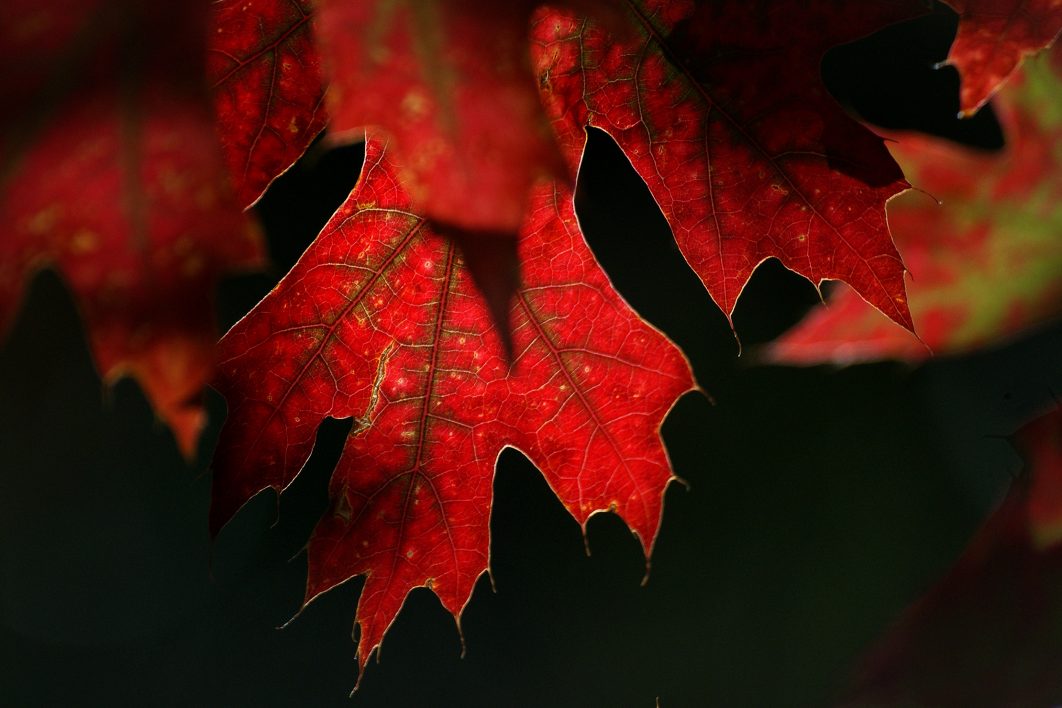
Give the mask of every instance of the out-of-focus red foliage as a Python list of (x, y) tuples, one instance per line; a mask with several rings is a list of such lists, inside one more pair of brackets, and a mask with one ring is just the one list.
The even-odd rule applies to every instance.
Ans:
[(227, 182), (202, 74), (207, 2), (154, 3), (66, 0), (44, 3), (19, 0), (5, 7), (6, 19), (0, 26), (0, 61), (5, 67), (1, 81), (7, 107), (0, 122), (0, 218), (7, 232), (0, 242), (0, 332), (10, 329), (28, 279), (41, 268), (56, 267), (69, 287), (84, 318), (90, 347), (99, 369), (108, 382), (129, 373), (140, 383), (158, 415), (170, 426), (184, 455), (193, 455), (203, 420), (200, 392), (211, 376), (215, 342), (213, 291), (218, 276), (227, 271), (258, 266), (261, 258), (258, 235), (243, 218)]
[(463, 230), (515, 234), (523, 220), (532, 184), (538, 179), (559, 176), (563, 168), (540, 105), (528, 57), (528, 18), (536, 2), (470, 2), (466, 0), (439, 0), (435, 2), (350, 2), (346, 0), (324, 0), (317, 11), (321, 50), (331, 83), (327, 98), (332, 132), (353, 131), (358, 138), (367, 126), (379, 127), (393, 137), (396, 168), (414, 199), (431, 219)]
[(1025, 56), (1036, 53), (1049, 45), (1062, 29), (1062, 4), (1055, 0), (945, 0), (960, 16), (959, 28), (946, 62), (956, 67), (961, 74), (960, 103), (962, 115), (970, 115), (980, 109), (1018, 67)]
[(950, 573), (923, 598), (911, 607), (865, 660), (846, 702), (856, 706), (921, 705), (943, 706), (1056, 705), (1062, 700), (1062, 559), (1062, 411), (1056, 411), (1032, 421), (1015, 435), (1015, 444), (1026, 459), (1026, 468), (1001, 506), (983, 526)]

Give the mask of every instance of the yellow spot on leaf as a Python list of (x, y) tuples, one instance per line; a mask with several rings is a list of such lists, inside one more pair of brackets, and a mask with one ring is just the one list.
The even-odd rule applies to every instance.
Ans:
[(406, 94), (401, 103), (401, 109), (407, 119), (413, 120), (417, 120), (425, 116), (430, 108), (430, 101), (422, 92), (414, 90)]
[(190, 278), (198, 275), (203, 271), (204, 261), (202, 257), (198, 255), (193, 255), (185, 260), (182, 266), (182, 272), (185, 276)]
[(28, 221), (27, 225), (27, 229), (31, 234), (40, 235), (50, 231), (55, 225), (61, 214), (61, 207), (58, 205), (51, 205), (33, 215)]
[(75, 233), (71, 239), (70, 245), (72, 252), (79, 254), (83, 254), (94, 250), (98, 247), (99, 239), (98, 235), (92, 231), (87, 229), (80, 229)]

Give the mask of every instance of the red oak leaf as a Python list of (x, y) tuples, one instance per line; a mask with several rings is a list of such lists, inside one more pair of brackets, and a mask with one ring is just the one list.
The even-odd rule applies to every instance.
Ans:
[(673, 476), (659, 436), (660, 424), (677, 398), (694, 386), (689, 366), (679, 350), (622, 302), (584, 243), (575, 216), (571, 191), (546, 183), (535, 190), (519, 243), (525, 278), (512, 306), (514, 356), (510, 365), (453, 242), (437, 235), (415, 209), (383, 142), (369, 139), (365, 166), (357, 186), (311, 247), (272, 293), (222, 339), (218, 384), (231, 408), (214, 460), (213, 530), (217, 530), (241, 504), (263, 488), (286, 488), (309, 456), (317, 427), (325, 416), (356, 420), (330, 486), (332, 509), (319, 523), (310, 542), (306, 602), (358, 573), (367, 576), (357, 612), (362, 667), (414, 586), (430, 586), (450, 612), (459, 617), (478, 577), (487, 569), (493, 472), (497, 456), (506, 446), (520, 449), (537, 465), (568, 510), (582, 525), (596, 511), (612, 510), (623, 516), (648, 551), (657, 533), (664, 488)]
[(911, 307), (925, 345), (893, 325), (847, 290), (841, 291), (770, 347), (769, 358), (790, 363), (851, 362), (889, 357), (917, 361), (936, 353), (959, 353), (1005, 339), (1058, 315), (1062, 308), (1062, 170), (1062, 115), (1057, 98), (1062, 90), (1062, 72), (1052, 69), (1046, 57), (1026, 63), (1025, 76), (1007, 86), (996, 106), (1006, 133), (1006, 149), (1000, 154), (985, 153), (931, 138), (905, 135), (894, 149), (908, 175), (944, 203), (939, 205), (922, 194), (911, 193), (890, 205), (890, 223), (915, 277), (910, 294)]
[(919, 705), (952, 706), (1057, 705), (1062, 699), (1062, 535), (1062, 411), (1056, 411), (1029, 423), (1014, 438), (1026, 458), (1026, 470), (997, 511), (987, 520), (949, 574), (924, 597), (910, 607), (864, 661), (848, 701), (853, 705)]
[(893, 245), (885, 218), (885, 202), (908, 186), (880, 139), (847, 116), (822, 86), (819, 64), (826, 49), (923, 11), (919, 2), (848, 3), (825, 0), (810, 3), (742, 2), (691, 3), (662, 0), (628, 0), (629, 37), (616, 36), (576, 15), (548, 9), (537, 13), (532, 34), (535, 60), (544, 100), (567, 159), (576, 166), (586, 143), (585, 126), (595, 126), (611, 134), (645, 181), (670, 224), (681, 251), (728, 317), (754, 268), (771, 256), (814, 282), (839, 278), (851, 284), (864, 298), (903, 326), (912, 327), (904, 291), (904, 267)]
[(961, 115), (966, 116), (972, 115), (983, 106), (1017, 68), (1025, 56), (1035, 53), (1049, 46), (1062, 29), (1062, 4), (1055, 0), (944, 0), (960, 15), (959, 28), (945, 63), (956, 67), (961, 77), (960, 99)]
[(14, 99), (0, 124), (0, 219), (9, 230), (0, 244), (0, 333), (10, 328), (27, 280), (41, 267), (56, 266), (71, 289), (84, 318), (93, 356), (106, 381), (131, 373), (141, 385), (158, 415), (169, 424), (184, 455), (192, 455), (203, 419), (200, 392), (212, 374), (214, 356), (213, 287), (221, 272), (260, 264), (258, 233), (244, 220), (227, 184), (202, 79), (207, 3), (152, 4), (82, 0), (42, 3), (18, 0), (0, 31), (0, 59), (6, 68), (2, 81), (5, 96)]
[(208, 49), (208, 72), (214, 86), (214, 100), (219, 132), (226, 161), (234, 179), (240, 204), (249, 205), (256, 201), (272, 180), (291, 165), (325, 126), (326, 116), (323, 106), (324, 86), (312, 31), (312, 9), (308, 0), (220, 0), (213, 4)]

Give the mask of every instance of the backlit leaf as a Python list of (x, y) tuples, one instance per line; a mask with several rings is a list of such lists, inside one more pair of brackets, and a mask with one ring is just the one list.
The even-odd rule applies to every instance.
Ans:
[(326, 117), (323, 105), (324, 86), (312, 29), (313, 10), (308, 1), (276, 0), (220, 0), (212, 4), (207, 67), (213, 86), (215, 110), (225, 158), (236, 185), (240, 204), (248, 205), (256, 201), (270, 182), (296, 160), (325, 125)]
[(511, 365), (453, 242), (434, 233), (403, 188), (384, 142), (370, 139), (360, 182), (300, 261), (270, 295), (223, 338), (218, 384), (231, 409), (216, 452), (212, 525), (216, 531), (250, 496), (268, 487), (281, 491), (293, 480), (311, 452), (317, 427), (325, 417), (354, 418), (354, 426), (330, 484), (331, 510), (319, 523), (310, 542), (307, 601), (355, 575), (367, 576), (357, 612), (361, 666), (380, 641), (412, 587), (430, 586), (448, 610), (459, 616), (478, 577), (487, 569), (493, 474), (498, 454), (509, 445), (527, 454), (580, 525), (595, 511), (612, 510), (623, 516), (648, 552), (658, 529), (663, 491), (672, 475), (659, 435), (661, 422), (677, 398), (694, 387), (689, 366), (677, 348), (633, 312), (618, 296), (585, 245), (576, 220), (571, 191), (546, 183), (535, 190), (519, 242), (524, 278), (511, 310), (514, 352)]
[(579, 16), (554, 10), (539, 11), (533, 28), (534, 54), (544, 99), (566, 158), (577, 165), (586, 144), (585, 126), (591, 125), (611, 134), (645, 181), (670, 224), (681, 251), (728, 317), (753, 270), (770, 256), (813, 281), (840, 279), (850, 283), (864, 298), (903, 326), (912, 327), (904, 293), (904, 266), (893, 245), (885, 218), (885, 202), (908, 186), (879, 138), (848, 117), (822, 86), (819, 65), (825, 50), (922, 11), (918, 2), (839, 3), (703, 2), (627, 1), (631, 34), (623, 38)]

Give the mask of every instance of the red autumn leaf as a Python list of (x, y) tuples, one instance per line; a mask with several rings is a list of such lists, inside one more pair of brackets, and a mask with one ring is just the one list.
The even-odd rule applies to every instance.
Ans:
[(360, 663), (363, 667), (413, 587), (430, 586), (450, 612), (458, 617), (478, 577), (488, 568), (489, 522), (495, 461), (506, 445), (521, 450), (537, 465), (568, 510), (583, 525), (594, 511), (612, 510), (623, 516), (648, 551), (657, 532), (664, 489), (672, 476), (659, 435), (660, 424), (676, 399), (694, 386), (689, 367), (678, 348), (638, 317), (619, 297), (585, 245), (575, 218), (572, 193), (558, 184), (536, 188), (519, 244), (525, 279), (512, 305), (514, 355), (511, 366), (453, 242), (437, 235), (415, 209), (382, 142), (369, 139), (365, 166), (357, 186), (311, 247), (272, 293), (222, 339), (218, 384), (231, 409), (216, 452), (212, 525), (215, 531), (251, 496), (268, 486), (280, 492), (294, 479), (310, 453), (317, 427), (325, 416), (356, 421), (330, 485), (331, 510), (319, 523), (310, 542), (306, 601), (358, 574), (367, 576), (357, 612)]
[(434, 2), (351, 2), (347, 0), (322, 0), (318, 8), (321, 50), (331, 83), (328, 100), (332, 131), (360, 134), (368, 126), (384, 129), (393, 139), (401, 180), (428, 218), (469, 232), (514, 234), (522, 222), (531, 186), (537, 179), (562, 175), (563, 167), (539, 101), (528, 56), (528, 19), (535, 2), (470, 2), (466, 0), (438, 0)]
[(1007, 146), (1002, 154), (984, 153), (928, 137), (901, 136), (894, 150), (908, 175), (943, 203), (939, 205), (923, 194), (911, 193), (890, 205), (890, 224), (914, 276), (909, 300), (924, 345), (885, 319), (848, 290), (838, 292), (770, 347), (769, 358), (790, 363), (850, 362), (888, 357), (916, 361), (934, 353), (959, 353), (1004, 339), (1057, 316), (1062, 309), (1062, 252), (1059, 238), (1062, 228), (1062, 115), (1058, 102), (1062, 80), (1045, 57), (1027, 63), (1024, 77), (1008, 86), (1000, 96), (997, 109), (1006, 132)]
[(132, 373), (143, 388), (158, 415), (169, 424), (184, 455), (192, 455), (203, 419), (200, 392), (211, 376), (214, 356), (213, 287), (220, 273), (260, 263), (258, 235), (245, 220), (228, 190), (202, 78), (207, 2), (174, 5), (83, 0), (43, 3), (20, 1), (7, 9), (8, 20), (0, 27), (0, 60), (5, 66), (3, 89), (10, 102), (0, 125), (0, 219), (8, 230), (0, 245), (0, 333), (9, 330), (28, 279), (42, 267), (57, 267), (71, 290), (83, 315), (95, 363), (107, 381)]
[(1062, 699), (1062, 547), (1062, 410), (1034, 420), (1017, 433), (1015, 441), (1026, 459), (1026, 469), (1006, 499), (976, 535), (951, 572), (923, 598), (907, 610), (882, 641), (867, 655), (848, 700), (853, 705), (930, 705), (939, 706), (1010, 705), (1057, 705)]
[(277, 0), (220, 0), (213, 4), (207, 68), (214, 87), (214, 100), (218, 128), (226, 161), (234, 179), (240, 203), (246, 205), (254, 203), (273, 179), (284, 171), (296, 160), (325, 125), (326, 117), (323, 105), (324, 87), (312, 31), (312, 9), (307, 1)]
[(904, 266), (892, 243), (885, 217), (885, 202), (908, 186), (880, 139), (848, 117), (824, 89), (818, 65), (827, 49), (924, 10), (918, 2), (843, 3), (826, 0), (811, 3), (741, 2), (690, 3), (661, 0), (629, 1), (630, 36), (620, 38), (577, 16), (553, 10), (539, 11), (532, 34), (536, 64), (545, 103), (569, 164), (577, 165), (586, 143), (585, 126), (599, 127), (614, 138), (650, 189), (671, 226), (681, 251), (728, 317), (753, 270), (770, 256), (816, 283), (828, 278), (848, 281), (867, 300), (903, 326), (912, 327), (904, 293)]
[[(533, 14), (531, 46), (539, 96), (526, 67), (526, 21), (532, 2), (390, 4), (328, 0), (321, 5), (318, 31), (331, 82), (328, 97), (333, 131), (346, 132), (378, 124), (394, 135), (398, 169), (428, 216), (459, 230), (495, 234), (513, 230), (521, 219), (529, 185), (539, 176), (559, 173), (553, 139), (574, 174), (585, 146), (585, 126), (594, 125), (612, 134), (647, 183), (675, 232), (679, 247), (728, 316), (753, 269), (770, 256), (815, 281), (843, 279), (897, 322), (910, 327), (900, 260), (885, 224), (885, 201), (908, 186), (880, 140), (848, 117), (825, 91), (818, 66), (826, 49), (924, 11), (918, 0), (847, 3), (825, 0), (811, 4), (749, 3), (630, 2), (607, 13), (594, 1), (564, 3), (604, 18), (600, 23), (551, 5)], [(479, 282), (507, 269), (507, 251), (469, 262)], [(249, 44), (290, 31), (290, 25), (265, 12)], [(483, 283), (495, 307), (506, 304), (511, 278), (500, 278), (501, 284)], [(303, 95), (297, 125), (320, 116), (315, 99)], [(259, 108), (269, 99), (260, 81), (241, 100)], [(545, 104), (555, 135), (550, 138), (539, 102)], [(254, 158), (282, 165), (291, 155)], [(252, 140), (244, 133), (227, 139), (242, 144)], [(249, 32), (234, 23), (224, 33)], [(301, 47), (298, 55), (309, 64), (310, 53)], [(236, 122), (225, 130), (247, 130)]]
[(982, 107), (1017, 68), (1025, 56), (1035, 53), (1049, 46), (1062, 29), (1062, 5), (1056, 0), (945, 0), (960, 16), (958, 31), (945, 63), (955, 66), (961, 77), (960, 99), (961, 115), (970, 116)]

